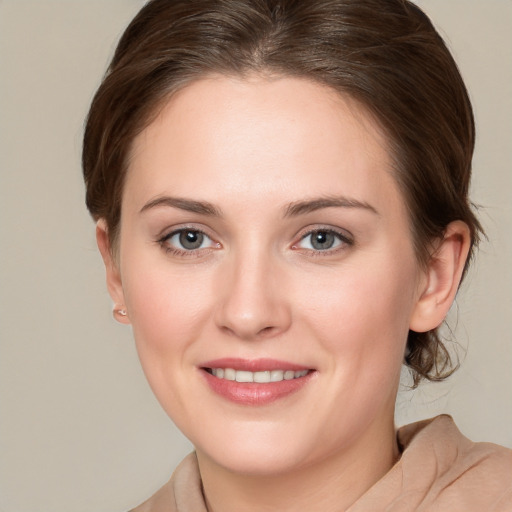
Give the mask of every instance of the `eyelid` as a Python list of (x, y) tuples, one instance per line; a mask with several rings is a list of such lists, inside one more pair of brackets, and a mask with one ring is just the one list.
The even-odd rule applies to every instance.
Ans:
[[(300, 250), (321, 255), (324, 254), (326, 255), (331, 254), (348, 246), (354, 245), (354, 236), (346, 230), (339, 228), (332, 227), (332, 226), (319, 225), (317, 226), (312, 226), (305, 228), (299, 232), (296, 238), (297, 241), (292, 244), (291, 248), (295, 250)], [(301, 248), (297, 245), (306, 238), (316, 232), (325, 232), (334, 234), (338, 238), (341, 243), (341, 247), (337, 246), (331, 249), (318, 250)]]
[[(207, 251), (218, 248), (221, 248), (221, 244), (210, 234), (204, 229), (193, 225), (188, 224), (184, 225), (175, 226), (169, 228), (156, 237), (156, 241), (166, 252), (181, 256), (187, 256), (191, 257), (200, 255)], [(201, 234), (209, 239), (212, 244), (208, 247), (193, 249), (183, 249), (173, 245), (168, 244), (168, 241), (178, 234), (185, 231), (192, 231)]]
[(215, 237), (212, 233), (210, 229), (202, 225), (192, 222), (186, 223), (180, 223), (170, 226), (169, 225), (163, 229), (159, 231), (155, 238), (158, 241), (166, 239), (179, 232), (188, 230), (197, 232), (205, 235), (213, 240)]

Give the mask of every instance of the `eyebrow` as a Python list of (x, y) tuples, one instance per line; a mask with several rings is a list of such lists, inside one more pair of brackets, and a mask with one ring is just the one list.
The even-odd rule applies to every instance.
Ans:
[(343, 196), (328, 196), (326, 197), (314, 198), (310, 200), (300, 201), (292, 203), (286, 208), (285, 217), (293, 217), (313, 212), (321, 209), (333, 207), (350, 208), (358, 208), (366, 210), (380, 216), (379, 212), (367, 202), (361, 201)]
[[(290, 204), (286, 207), (284, 217), (293, 217), (302, 215), (326, 208), (334, 207), (349, 208), (358, 208), (367, 210), (377, 215), (381, 216), (376, 209), (368, 203), (351, 198), (341, 196), (329, 197), (329, 196), (294, 202)], [(170, 207), (179, 209), (202, 215), (217, 217), (223, 216), (219, 208), (208, 202), (168, 196), (163, 196), (152, 200), (145, 204), (140, 211), (140, 214), (148, 210), (160, 207)]]
[(220, 217), (221, 213), (219, 209), (210, 203), (205, 201), (200, 201), (168, 196), (163, 196), (152, 200), (145, 204), (139, 212), (142, 213), (148, 210), (160, 207), (170, 207), (208, 216)]

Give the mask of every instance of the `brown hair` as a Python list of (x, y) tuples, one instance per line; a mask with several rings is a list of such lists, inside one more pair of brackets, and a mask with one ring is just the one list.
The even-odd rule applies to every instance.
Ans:
[[(446, 227), (452, 220), (462, 220), (469, 226), (473, 245), (477, 242), (481, 227), (471, 210), (468, 195), (474, 139), (474, 122), (468, 94), (453, 58), (427, 16), (411, 2), (402, 0), (151, 0), (138, 14), (123, 34), (105, 77), (94, 98), (86, 124), (83, 149), (83, 170), (87, 189), (86, 202), (93, 217), (106, 219), (112, 246), (116, 241), (120, 220), (123, 183), (132, 141), (151, 121), (171, 94), (192, 81), (211, 73), (243, 75), (255, 72), (307, 78), (326, 85), (359, 101), (379, 122), (385, 130), (394, 162), (394, 173), (409, 211), (417, 258), (423, 265), (429, 261), (431, 241), (442, 236)], [(406, 363), (412, 370), (415, 386), (422, 377), (438, 381), (452, 372), (450, 355), (434, 329), (425, 333), (409, 332)]]

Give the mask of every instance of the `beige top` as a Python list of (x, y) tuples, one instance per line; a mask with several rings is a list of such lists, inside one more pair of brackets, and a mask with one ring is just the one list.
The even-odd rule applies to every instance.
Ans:
[[(413, 511), (434, 512), (512, 512), (512, 450), (490, 443), (473, 443), (461, 434), (450, 416), (444, 415), (432, 419), (414, 423), (399, 429), (397, 436), (402, 455), (399, 461), (374, 485), (345, 512), (409, 512)], [(195, 454), (190, 454), (179, 465), (169, 482), (147, 501), (131, 512), (207, 512), (202, 492), (200, 476)]]

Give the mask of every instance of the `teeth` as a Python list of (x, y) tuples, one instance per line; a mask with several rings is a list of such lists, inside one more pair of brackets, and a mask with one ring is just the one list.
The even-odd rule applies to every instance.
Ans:
[[(227, 381), (228, 380), (234, 381), (236, 378), (236, 374), (235, 370), (231, 369), (227, 368), (229, 369), (224, 369), (224, 377)], [(222, 378), (218, 374), (219, 378)], [(222, 371), (222, 369), (219, 370)]]
[(290, 380), (306, 376), (309, 371), (305, 370), (296, 371), (290, 370), (282, 370), (262, 371), (254, 372), (238, 370), (239, 371), (229, 368), (211, 368), (211, 373), (218, 378), (245, 383), (255, 382), (256, 383), (263, 383), (278, 382), (284, 380)]
[(255, 372), (253, 375), (253, 381), (259, 383), (267, 383), (271, 381), (271, 372), (269, 371), (258, 371), (260, 372)]
[(284, 377), (284, 371), (280, 370), (274, 370), (270, 372), (270, 381), (273, 382), (282, 381)]
[(236, 375), (235, 380), (238, 382), (253, 382), (254, 375), (252, 372), (248, 371), (236, 371)]

